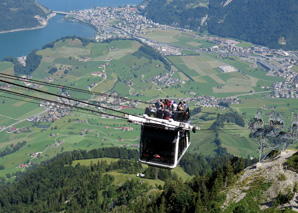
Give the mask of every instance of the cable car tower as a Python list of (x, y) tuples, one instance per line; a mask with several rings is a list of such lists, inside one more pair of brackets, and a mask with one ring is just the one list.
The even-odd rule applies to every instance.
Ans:
[(291, 125), (287, 130), (285, 126), (285, 123), (283, 119), (284, 114), (273, 111), (269, 119), (269, 125), (265, 125), (264, 121), (262, 117), (262, 111), (260, 108), (249, 124), (249, 129), (251, 130), (251, 134), (256, 140), (260, 147), (259, 162), (261, 162), (273, 151), (283, 151), (287, 149), (287, 148), (298, 140), (298, 115), (292, 112)]

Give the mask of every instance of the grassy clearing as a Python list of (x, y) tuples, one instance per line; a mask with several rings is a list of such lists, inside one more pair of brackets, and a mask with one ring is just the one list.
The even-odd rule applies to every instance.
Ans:
[(217, 148), (216, 144), (213, 143), (213, 142), (215, 138), (215, 133), (211, 131), (202, 131), (204, 130), (198, 132), (194, 134), (191, 134), (191, 145), (189, 149), (190, 152), (198, 153), (202, 154), (206, 156), (211, 155), (209, 156), (213, 156), (217, 153), (215, 151)]
[(11, 68), (13, 68), (13, 64), (9, 62), (3, 61), (1, 62), (0, 63), (0, 71), (3, 72)]
[(163, 186), (165, 182), (157, 179), (155, 180), (151, 179), (147, 179), (138, 177), (136, 177), (135, 173), (134, 175), (130, 174), (124, 174), (116, 172), (107, 172), (106, 174), (112, 175), (115, 178), (113, 184), (117, 185), (121, 185), (125, 182), (132, 179), (133, 178), (140, 181), (143, 181), (149, 185), (155, 187), (161, 185)]
[(98, 92), (101, 93), (106, 92), (113, 88), (115, 84), (117, 81), (117, 77), (115, 73), (111, 73), (110, 75), (111, 79), (105, 81), (99, 84), (91, 90), (94, 92)]
[(212, 74), (208, 76), (212, 77), (211, 78), (219, 84), (225, 84), (225, 80), (224, 82), (221, 78), (220, 79), (218, 75)]
[(152, 40), (153, 40), (165, 43), (170, 43), (179, 41), (175, 38), (174, 37), (175, 35), (180, 33), (180, 31), (172, 30), (156, 30), (154, 29), (146, 34), (141, 36)]
[(247, 42), (241, 42), (236, 45), (236, 46), (240, 47), (249, 48), (255, 45), (251, 44), (253, 43)]
[[(108, 165), (109, 164), (112, 162), (116, 162), (121, 159), (113, 158), (95, 158), (97, 159), (93, 159), (79, 160), (73, 161), (72, 166), (76, 166), (78, 164), (88, 166), (90, 166), (91, 162), (93, 164), (95, 164), (99, 161), (106, 161)], [(171, 171), (176, 173), (178, 177), (185, 181), (190, 179), (191, 177), (191, 176), (184, 172), (184, 170), (180, 167), (176, 167), (176, 168), (171, 170)], [(121, 183), (123, 179), (121, 178), (126, 177), (135, 177), (135, 173), (134, 175), (126, 175), (121, 173), (115, 172), (109, 172), (110, 174), (114, 174), (116, 178), (115, 182), (117, 183), (115, 184), (119, 184), (120, 181)], [(162, 183), (163, 186), (164, 182), (159, 180), (155, 180), (143, 179), (144, 180), (149, 181), (149, 183), (155, 183), (156, 181), (160, 184)], [(144, 169), (148, 168), (148, 165), (144, 164), (142, 164), (142, 166)], [(122, 176), (124, 177), (121, 177)]]
[(237, 156), (245, 157), (252, 156), (257, 157), (258, 155), (258, 145), (255, 139), (251, 139), (247, 137), (240, 137), (237, 135), (235, 135), (235, 136), (230, 133), (221, 133), (219, 137), (222, 142), (222, 146), (227, 149), (229, 153), (232, 153)]
[(201, 46), (202, 44), (197, 42), (191, 41), (192, 42), (188, 42), (187, 44), (192, 46), (197, 47)]
[(225, 65), (223, 63), (215, 60), (209, 57), (208, 57), (201, 55), (199, 56), (183, 56), (181, 57), (185, 65), (190, 69), (194, 70), (199, 74), (202, 76), (207, 75), (219, 73), (213, 68), (216, 68), (221, 65)]
[(110, 162), (116, 162), (120, 159), (110, 158), (95, 158), (97, 159), (92, 159), (80, 160), (76, 160), (72, 162), (72, 166), (74, 167), (78, 164), (86, 166), (90, 166), (91, 162), (93, 164), (95, 164), (99, 161), (106, 161), (108, 165), (112, 163)]
[(296, 72), (298, 73), (298, 66), (294, 65), (294, 67), (293, 65), (291, 69)]
[(187, 76), (186, 77), (184, 73), (180, 72), (179, 71), (179, 75), (181, 79), (185, 81), (189, 81), (190, 80)]
[[(26, 116), (34, 115), (34, 112), (36, 115), (36, 109), (38, 109), (38, 105), (36, 104), (26, 102), (7, 98), (2, 98), (1, 96), (0, 101), (1, 99), (0, 110), (1, 114), (15, 119), (19, 119), (26, 118)], [(8, 95), (7, 95), (7, 97), (12, 97)], [(33, 113), (33, 114), (31, 113), (32, 111)]]
[(186, 66), (181, 57), (177, 56), (169, 56), (168, 59), (170, 59), (171, 62), (181, 71), (187, 75), (191, 76), (192, 77), (199, 76), (197, 72), (195, 70), (189, 69), (190, 68)]

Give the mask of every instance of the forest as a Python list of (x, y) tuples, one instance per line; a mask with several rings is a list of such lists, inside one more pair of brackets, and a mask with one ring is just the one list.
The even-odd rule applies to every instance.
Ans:
[(150, 60), (154, 59), (155, 60), (159, 60), (164, 64), (165, 68), (169, 71), (171, 70), (171, 66), (167, 60), (166, 61), (165, 57), (160, 54), (160, 53), (150, 46), (146, 44), (144, 44), (134, 53), (133, 54), (133, 55), (139, 58), (144, 57)]
[(146, 5), (146, 7), (144, 10), (140, 5), (139, 9), (143, 15), (152, 20), (158, 23), (165, 24), (169, 25), (188, 29), (199, 30), (201, 22), (201, 18), (207, 15), (208, 9), (204, 7), (189, 7), (190, 4), (198, 2), (194, 0), (187, 0), (183, 1), (177, 0), (172, 1), (162, 0), (149, 0), (142, 3)]
[(35, 0), (1, 0), (0, 5), (0, 31), (4, 31), (16, 29), (26, 28), (30, 28), (40, 26), (40, 25), (39, 21), (33, 16), (38, 15), (41, 17), (46, 18), (47, 14), (37, 5)]
[(4, 149), (3, 151), (0, 151), (0, 157), (2, 157), (8, 155), (17, 151), (21, 148), (26, 145), (27, 142), (25, 141), (21, 142), (16, 143), (18, 144), (12, 144)]
[[(185, 1), (175, 0), (169, 2), (165, 0), (148, 0), (143, 3), (146, 7), (139, 6), (142, 14), (156, 22), (163, 24), (190, 29), (197, 31), (204, 32), (206, 29), (209, 33), (223, 37), (230, 37), (273, 48), (294, 49), (298, 49), (298, 25), (297, 21), (298, 15), (298, 3), (294, 0), (281, 1), (277, 0), (242, 0), (234, 1), (223, 7), (223, 0), (210, 0), (208, 6), (209, 7), (197, 6), (197, 0), (189, 0)], [(207, 21), (201, 26), (202, 18), (208, 16)]]
[[(219, 156), (213, 159), (202, 156), (190, 155), (186, 156), (181, 165), (191, 163), (202, 170), (190, 170), (187, 172), (194, 174), (193, 178), (189, 181), (185, 182), (177, 178), (177, 175), (170, 170), (151, 167), (144, 169), (142, 165), (137, 161), (138, 155), (137, 150), (112, 147), (108, 148), (95, 149), (88, 152), (83, 150), (77, 150), (60, 154), (51, 160), (31, 167), (25, 172), (17, 174), (16, 180), (12, 183), (1, 184), (0, 189), (0, 209), (4, 212), (18, 212), (21, 208), (23, 212), (58, 212), (62, 211), (71, 212), (105, 212), (109, 211), (118, 212), (189, 212), (214, 211), (218, 210), (225, 197), (220, 191), (231, 184), (236, 181), (236, 174), (252, 163), (247, 160), (241, 158), (230, 156)], [(136, 179), (131, 179), (126, 181), (121, 185), (113, 185), (114, 177), (106, 172), (116, 171), (125, 174), (135, 174), (138, 172), (144, 172), (145, 178), (165, 180), (164, 186), (160, 185), (155, 186), (156, 193), (148, 193), (155, 188), (145, 183)], [(119, 160), (109, 164), (105, 161), (91, 161), (90, 165), (86, 166), (78, 164), (74, 166), (72, 164), (73, 160), (98, 158), (100, 157), (108, 157), (119, 158)]]
[(47, 48), (54, 48), (56, 42), (57, 43), (59, 41), (65, 41), (66, 39), (70, 39), (74, 40), (77, 39), (81, 41), (83, 46), (87, 46), (90, 43), (95, 43), (95, 40), (93, 39), (89, 39), (78, 36), (72, 35), (74, 36), (68, 36), (62, 37), (54, 41), (49, 43), (42, 46), (42, 50), (46, 49)]
[(37, 54), (38, 49), (35, 49), (29, 53), (26, 59), (26, 65), (25, 67), (21, 65), (17, 59), (18, 58), (12, 57), (7, 57), (2, 60), (2, 61), (6, 61), (10, 62), (14, 64), (14, 74), (18, 76), (22, 75), (26, 75), (28, 76), (37, 69), (41, 62), (42, 58), (42, 56)]

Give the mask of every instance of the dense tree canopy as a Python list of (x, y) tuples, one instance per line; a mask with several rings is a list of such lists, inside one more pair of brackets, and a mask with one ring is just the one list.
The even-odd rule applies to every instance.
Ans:
[[(203, 165), (198, 167), (205, 168), (208, 172), (196, 175), (189, 182), (184, 182), (169, 170), (150, 167), (144, 171), (141, 164), (137, 161), (138, 155), (137, 150), (113, 147), (109, 148), (95, 149), (88, 152), (83, 150), (63, 153), (49, 161), (41, 164), (33, 166), (24, 173), (18, 173), (16, 180), (13, 184), (2, 184), (0, 188), (0, 209), (5, 212), (17, 212), (21, 209), (25, 212), (62, 212), (60, 211), (73, 212), (79, 211), (86, 212), (106, 212), (110, 211), (123, 212), (200, 212), (200, 210), (213, 211), (219, 208), (225, 196), (220, 191), (236, 181), (235, 174), (239, 172), (246, 166), (246, 161), (241, 158), (231, 157), (218, 158), (213, 160), (207, 158), (200, 160), (193, 160), (192, 166)], [(121, 185), (113, 183), (115, 179), (109, 172), (114, 171), (125, 174), (135, 174), (143, 170), (145, 174), (145, 178), (165, 180), (165, 186), (156, 186), (157, 188), (154, 196), (149, 192), (153, 189), (149, 185), (136, 179), (130, 179), (126, 181)], [(115, 157), (121, 159), (115, 162), (108, 163), (104, 160), (90, 161), (90, 165), (84, 166), (79, 164), (73, 165), (73, 160), (98, 158), (99, 157)]]
[(2, 60), (5, 61), (12, 62), (14, 65), (14, 71), (15, 75), (28, 75), (28, 76), (37, 69), (41, 62), (42, 58), (42, 56), (37, 54), (38, 49), (35, 49), (29, 53), (26, 60), (26, 65), (25, 67), (21, 65), (15, 57), (7, 57)]
[[(148, 0), (143, 3), (146, 7), (140, 7), (141, 13), (156, 22), (184, 28), (188, 28), (197, 31), (203, 31), (207, 29), (209, 33), (225, 37), (231, 37), (251, 42), (257, 44), (268, 46), (271, 48), (298, 49), (298, 41), (297, 37), (298, 33), (298, 5), (296, 0), (288, 0), (284, 1), (276, 0), (233, 0), (227, 6), (223, 3), (227, 1), (217, 0), (210, 0), (207, 7), (202, 7), (197, 0), (188, 0), (184, 1), (178, 0), (169, 1), (163, 0)], [(208, 14), (208, 18), (204, 24), (202, 24), (203, 17), (206, 17)]]
[(4, 31), (23, 28), (30, 28), (35, 27), (40, 25), (39, 21), (35, 18), (33, 17), (37, 15), (38, 15), (45, 18), (46, 16), (45, 12), (44, 12), (36, 2), (35, 0), (1, 0), (0, 5), (0, 31)]

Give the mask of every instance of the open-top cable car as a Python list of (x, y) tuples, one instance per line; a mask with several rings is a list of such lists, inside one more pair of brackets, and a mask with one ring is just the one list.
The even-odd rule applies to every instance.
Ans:
[(194, 132), (199, 129), (199, 127), (193, 126), (188, 123), (189, 119), (189, 112), (185, 111), (175, 112), (177, 114), (172, 114), (173, 118), (166, 119), (158, 115), (163, 114), (167, 117), (167, 110), (160, 110), (156, 111), (156, 114), (152, 116), (152, 111), (148, 107), (145, 112), (147, 112), (142, 117), (138, 116), (134, 116), (128, 115), (128, 121), (133, 123), (142, 125), (141, 130), (141, 135), (139, 153), (139, 161), (142, 163), (154, 166), (172, 169), (176, 167), (190, 145), (190, 131)]

